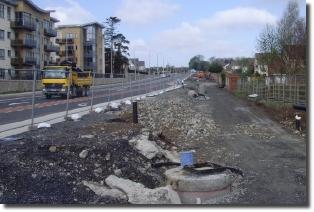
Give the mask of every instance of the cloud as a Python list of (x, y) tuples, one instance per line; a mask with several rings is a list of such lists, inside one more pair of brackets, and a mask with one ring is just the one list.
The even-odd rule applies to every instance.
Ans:
[[(153, 39), (142, 43), (148, 48), (154, 51), (164, 52), (167, 56), (175, 55), (176, 59), (176, 64), (186, 64), (191, 57), (198, 54), (202, 54), (206, 57), (214, 56), (219, 57), (253, 56), (254, 51), (255, 34), (263, 28), (265, 24), (272, 24), (276, 22), (277, 18), (269, 12), (251, 7), (238, 7), (221, 11), (214, 14), (210, 17), (201, 19), (194, 22), (182, 22), (179, 26), (159, 32)], [(137, 46), (132, 46), (133, 48), (137, 49)]]
[(208, 19), (203, 20), (202, 23), (206, 25), (206, 23), (209, 27), (238, 28), (254, 28), (265, 25), (266, 23), (273, 24), (275, 23), (277, 19), (276, 17), (265, 10), (255, 9), (257, 8), (251, 7), (239, 7), (235, 8), (218, 12), (212, 17)]
[(116, 13), (116, 16), (122, 19), (124, 23), (135, 25), (146, 25), (158, 21), (163, 20), (172, 15), (180, 9), (179, 5), (171, 3), (167, 0), (123, 0), (122, 4)]
[(82, 24), (95, 21), (96, 17), (91, 13), (80, 5), (79, 3), (74, 0), (65, 0), (66, 4), (67, 5), (61, 6), (54, 6), (46, 8), (48, 10), (55, 10), (55, 12), (51, 15), (61, 21), (57, 24), (59, 25), (76, 24)]

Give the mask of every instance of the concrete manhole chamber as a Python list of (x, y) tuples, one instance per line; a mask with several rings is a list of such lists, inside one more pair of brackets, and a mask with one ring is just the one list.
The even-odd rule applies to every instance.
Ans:
[(222, 196), (231, 192), (231, 186), (236, 179), (237, 175), (229, 171), (219, 173), (211, 174), (197, 174), (188, 170), (179, 167), (167, 170), (165, 173), (167, 180), (167, 184), (171, 186), (178, 194), (183, 204), (190, 204), (203, 203), (207, 200), (221, 196)]

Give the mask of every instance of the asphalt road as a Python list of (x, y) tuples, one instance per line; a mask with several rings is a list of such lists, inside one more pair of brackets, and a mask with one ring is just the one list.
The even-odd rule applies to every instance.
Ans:
[[(94, 86), (93, 105), (110, 101), (124, 98), (143, 94), (163, 89), (169, 86), (178, 79), (184, 78), (184, 75), (176, 75), (174, 74), (169, 77), (162, 78), (160, 77), (156, 77), (149, 79), (121, 83), (98, 86)], [(20, 93), (22, 94), (0, 96), (0, 125), (17, 122), (29, 119), (31, 118), (32, 110), (32, 93)], [(51, 99), (47, 99), (40, 92), (36, 92), (35, 99), (35, 117), (38, 117), (64, 111), (66, 108), (67, 100), (56, 96)], [(75, 98), (69, 100), (69, 110), (92, 105), (91, 104), (92, 91), (88, 97)]]

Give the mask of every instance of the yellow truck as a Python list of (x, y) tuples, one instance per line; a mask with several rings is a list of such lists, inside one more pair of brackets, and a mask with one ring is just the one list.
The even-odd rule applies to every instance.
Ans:
[[(43, 93), (48, 100), (53, 96), (60, 96), (65, 98), (69, 92), (69, 97), (71, 98), (75, 97), (88, 96), (88, 94), (93, 82), (93, 77), (91, 72), (85, 72), (75, 67), (69, 66), (48, 66), (43, 69), (42, 74), (42, 80), (41, 80), (43, 87)], [(70, 89), (69, 91), (68, 93), (68, 89)]]

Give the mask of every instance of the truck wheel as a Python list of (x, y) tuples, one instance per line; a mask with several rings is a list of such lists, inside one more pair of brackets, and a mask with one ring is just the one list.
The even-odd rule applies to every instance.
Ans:
[(46, 99), (51, 99), (51, 94), (46, 94), (45, 97), (46, 95)]

